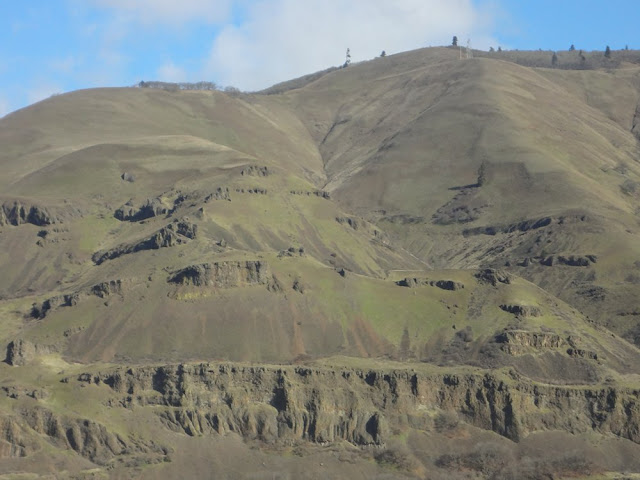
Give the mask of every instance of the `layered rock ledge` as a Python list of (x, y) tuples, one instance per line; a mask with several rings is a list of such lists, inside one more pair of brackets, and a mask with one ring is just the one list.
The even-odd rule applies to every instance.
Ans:
[(492, 431), (515, 441), (537, 431), (558, 430), (574, 433), (596, 432), (615, 435), (640, 444), (640, 390), (613, 386), (562, 386), (541, 384), (524, 379), (512, 371), (488, 372), (480, 369), (449, 373), (436, 367), (378, 370), (297, 366), (248, 366), (204, 363), (195, 365), (175, 365), (118, 369), (107, 373), (81, 375), (78, 380), (95, 384), (108, 384), (115, 394), (111, 404), (125, 406), (152, 406), (168, 428), (191, 435), (222, 434), (230, 431), (267, 442), (303, 440), (322, 443), (343, 440), (359, 445), (384, 445), (393, 425), (408, 425), (420, 429), (431, 428), (435, 413), (443, 411), (454, 412), (469, 424)]

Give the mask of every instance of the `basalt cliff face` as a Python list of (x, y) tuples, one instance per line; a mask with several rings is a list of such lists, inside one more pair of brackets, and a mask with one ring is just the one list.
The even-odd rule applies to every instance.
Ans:
[[(423, 366), (370, 369), (340, 364), (315, 366), (255, 366), (225, 363), (201, 363), (158, 366), (142, 366), (81, 373), (61, 378), (61, 390), (80, 392), (109, 410), (108, 418), (124, 418), (155, 433), (152, 438), (144, 438), (134, 431), (123, 434), (115, 423), (100, 423), (77, 414), (58, 414), (45, 393), (17, 387), (3, 389), (9, 404), (20, 405), (13, 414), (5, 416), (0, 424), (0, 456), (8, 461), (38, 457), (45, 449), (69, 450), (89, 464), (127, 476), (148, 465), (167, 465), (186, 454), (179, 450), (180, 439), (226, 441), (236, 438), (272, 452), (305, 451), (312, 455), (341, 446), (356, 453), (350, 464), (390, 457), (400, 477), (415, 475), (417, 466), (450, 462), (455, 448), (398, 453), (398, 437), (439, 437), (444, 442), (469, 435), (491, 452), (511, 457), (509, 447), (561, 432), (575, 438), (597, 436), (629, 442), (623, 450), (634, 451), (640, 446), (640, 390), (631, 387), (613, 386), (575, 386), (540, 384), (520, 377), (513, 369), (489, 372), (478, 369), (440, 368)], [(581, 457), (584, 465), (561, 465), (567, 472), (582, 473), (602, 468)], [(525, 454), (532, 461), (554, 454), (548, 447)], [(481, 462), (476, 465), (479, 474), (497, 467)], [(578, 461), (573, 457), (563, 462)]]
[(5, 357), (0, 376), (0, 477), (175, 478), (543, 478), (640, 472), (640, 304), (640, 209), (640, 153), (636, 120), (640, 95), (640, 53), (614, 51), (609, 59), (560, 51), (554, 69), (543, 52), (486, 52), (462, 61), (454, 48), (428, 48), (321, 72), (251, 94), (154, 88), (93, 89), (58, 96), (0, 118), (0, 341)]
[(516, 441), (534, 432), (560, 430), (576, 433), (596, 432), (615, 435), (640, 444), (640, 390), (631, 388), (556, 386), (525, 382), (512, 370), (510, 376), (500, 373), (423, 373), (413, 369), (385, 370), (334, 369), (307, 367), (253, 367), (234, 365), (198, 364), (133, 368), (100, 375), (82, 374), (77, 379), (94, 384), (106, 383), (118, 396), (112, 400), (124, 407), (149, 406), (167, 407), (156, 412), (169, 428), (178, 429), (190, 435), (237, 433), (246, 438), (256, 438), (269, 443), (277, 441), (292, 442), (304, 440), (319, 443), (346, 441), (355, 445), (384, 445), (392, 436), (392, 431), (407, 422), (414, 428), (428, 429), (433, 422), (434, 412), (452, 411), (470, 424)]

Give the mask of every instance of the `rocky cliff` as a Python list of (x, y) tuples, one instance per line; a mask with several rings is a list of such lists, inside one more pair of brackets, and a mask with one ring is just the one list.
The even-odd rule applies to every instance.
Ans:
[(260, 367), (225, 364), (199, 364), (121, 369), (108, 373), (80, 375), (79, 381), (109, 385), (117, 396), (110, 402), (127, 407), (140, 406), (163, 406), (155, 410), (169, 428), (192, 435), (235, 432), (246, 438), (256, 438), (266, 442), (287, 442), (303, 440), (320, 443), (344, 440), (356, 445), (380, 445), (385, 443), (393, 430), (407, 424), (414, 428), (427, 429), (432, 426), (435, 413), (443, 411), (454, 412), (471, 425), (495, 432), (516, 442), (534, 431), (559, 430), (574, 433), (596, 432), (621, 437), (640, 444), (640, 390), (615, 387), (554, 386), (535, 383), (519, 378), (515, 372), (488, 372), (480, 370), (451, 373), (416, 369), (377, 370), (283, 366)]
[(16, 200), (12, 202), (6, 202), (0, 206), (0, 226), (9, 225), (18, 226), (24, 224), (31, 224), (39, 226), (44, 226), (56, 223), (60, 221), (45, 208), (35, 205), (26, 205)]
[(111, 260), (129, 254), (146, 250), (156, 250), (162, 248), (171, 247), (184, 244), (197, 237), (197, 225), (191, 223), (185, 220), (176, 221), (159, 230), (149, 237), (134, 243), (119, 245), (109, 250), (96, 252), (92, 257), (95, 264), (99, 265), (108, 260)]
[(196, 265), (191, 265), (176, 272), (169, 278), (169, 282), (181, 285), (191, 285), (199, 287), (209, 286), (224, 287), (234, 287), (242, 285), (262, 284), (266, 284), (271, 277), (269, 265), (263, 261), (223, 261)]
[(168, 450), (149, 442), (124, 437), (111, 431), (103, 425), (88, 419), (57, 414), (47, 408), (39, 407), (24, 408), (17, 415), (0, 417), (0, 458), (25, 457), (30, 456), (42, 448), (39, 440), (43, 439), (52, 446), (65, 450), (70, 450), (98, 465), (105, 465), (118, 456), (144, 456), (143, 462), (152, 463), (167, 454)]
[(26, 340), (18, 339), (11, 342), (7, 345), (7, 353), (5, 361), (9, 364), (15, 366), (21, 366), (26, 364), (38, 356), (53, 353), (58, 351), (58, 347), (55, 345), (51, 345), (35, 344)]

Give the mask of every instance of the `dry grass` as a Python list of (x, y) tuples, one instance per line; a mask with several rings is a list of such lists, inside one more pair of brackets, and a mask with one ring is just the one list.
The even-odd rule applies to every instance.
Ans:
[[(306, 361), (329, 368), (370, 368), (377, 365), (467, 372), (484, 367), (500, 367), (508, 383), (529, 376), (546, 383), (602, 382), (637, 386), (638, 351), (597, 323), (636, 339), (638, 294), (637, 189), (640, 179), (635, 112), (640, 98), (640, 71), (635, 52), (614, 52), (610, 61), (589, 52), (584, 65), (572, 66), (577, 52), (558, 52), (558, 68), (549, 68), (549, 52), (501, 52), (461, 61), (456, 49), (434, 48), (394, 55), (293, 80), (263, 93), (231, 96), (218, 92), (169, 92), (147, 89), (97, 89), (58, 96), (0, 119), (0, 188), (3, 202), (50, 208), (61, 221), (50, 226), (0, 226), (0, 344), (21, 336), (37, 343), (58, 345), (63, 354), (40, 358), (22, 370), (0, 367), (1, 383), (46, 386), (53, 394), (44, 402), (52, 410), (95, 418), (126, 434), (131, 427), (143, 436), (180, 444), (169, 466), (139, 467), (140, 478), (200, 476), (212, 469), (230, 477), (264, 478), (262, 461), (282, 478), (319, 477), (327, 472), (349, 478), (388, 478), (446, 474), (515, 475), (504, 462), (510, 458), (525, 472), (571, 475), (627, 468), (630, 449), (609, 464), (599, 457), (593, 467), (583, 456), (592, 446), (579, 444), (574, 456), (565, 452), (543, 462), (544, 448), (531, 444), (526, 451), (492, 440), (446, 455), (441, 446), (420, 448), (415, 430), (376, 453), (329, 452), (303, 445), (302, 454), (253, 452), (235, 437), (202, 441), (173, 437), (149, 414), (109, 410), (108, 390), (69, 388), (59, 380), (84, 368), (73, 362), (135, 364), (208, 360), (285, 363)], [(274, 276), (269, 284), (230, 288), (183, 288), (166, 282), (171, 273), (190, 265), (234, 260), (268, 261)], [(198, 238), (177, 246), (128, 254), (95, 266), (90, 254), (147, 238), (177, 218), (198, 223)], [(582, 351), (598, 353), (598, 361), (569, 358), (566, 346), (546, 350), (526, 346), (521, 354), (507, 355), (495, 338), (504, 329), (577, 337)], [(137, 207), (155, 198), (173, 213), (135, 222), (120, 222), (112, 215), (127, 202)], [(34, 302), (81, 291), (77, 305), (58, 307), (42, 319), (25, 317)], [(444, 416), (429, 435), (445, 444), (478, 434)], [(493, 285), (475, 279), (475, 269), (488, 266), (511, 271), (512, 283)], [(125, 289), (106, 298), (85, 294), (92, 285), (118, 279), (125, 281)], [(550, 255), (598, 258), (585, 266), (540, 263)], [(81, 469), (59, 459), (66, 456), (44, 442), (42, 464)], [(498, 308), (502, 304), (537, 307), (541, 315), (521, 318)], [(465, 288), (447, 292), (427, 282), (452, 279)], [(407, 276), (426, 280), (423, 286), (408, 288), (395, 284)], [(268, 168), (269, 177), (242, 175), (249, 165)], [(219, 188), (228, 189), (231, 200), (204, 200)], [(129, 476), (129, 467), (116, 466), (114, 475)], [(45, 474), (33, 461), (27, 470)], [(294, 255), (277, 255), (292, 246)]]

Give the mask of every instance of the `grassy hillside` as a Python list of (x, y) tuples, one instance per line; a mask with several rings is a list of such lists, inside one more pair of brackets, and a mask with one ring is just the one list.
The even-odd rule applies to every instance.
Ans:
[[(632, 53), (611, 64), (589, 55), (590, 69), (569, 66), (575, 52), (560, 52), (558, 68), (546, 68), (543, 52), (503, 52), (461, 60), (456, 49), (430, 47), (305, 76), (256, 94), (121, 88), (88, 90), (57, 96), (0, 119), (0, 343), (7, 356), (0, 368), (0, 459), (0, 477), (32, 472), (34, 479), (53, 471), (88, 477), (201, 476), (212, 469), (229, 477), (291, 471), (310, 478), (327, 473), (355, 478), (405, 478), (508, 475), (507, 467), (491, 459), (506, 458), (520, 470), (575, 477), (627, 469), (637, 470), (639, 351), (629, 341), (640, 344), (640, 225), (640, 174), (637, 107), (640, 100), (640, 72)], [(559, 444), (574, 445), (578, 457), (554, 457)], [(320, 465), (310, 470), (305, 455)]]
[[(322, 153), (328, 177), (327, 188), (344, 207), (362, 214), (394, 235), (400, 244), (431, 265), (441, 268), (506, 267), (544, 287), (622, 334), (629, 325), (618, 314), (633, 311), (638, 293), (636, 275), (638, 219), (639, 151), (635, 130), (640, 72), (637, 66), (605, 70), (570, 70), (527, 67), (509, 62), (509, 54), (460, 61), (454, 49), (428, 49), (379, 59), (325, 75), (313, 83), (283, 95), (307, 125)], [(513, 268), (527, 257), (544, 259), (551, 255), (594, 255), (599, 259), (593, 276), (586, 283), (579, 269), (544, 269), (544, 279), (533, 270)], [(602, 300), (594, 301), (577, 292), (592, 288), (607, 291)], [(547, 218), (552, 220), (550, 228), (532, 229), (522, 225)], [(519, 52), (519, 59), (533, 58), (537, 52)]]
[[(392, 269), (501, 267), (530, 280), (622, 334), (633, 329), (633, 303), (638, 285), (633, 274), (640, 252), (634, 239), (637, 229), (638, 145), (632, 130), (638, 94), (638, 71), (633, 67), (610, 70), (567, 70), (524, 67), (506, 54), (460, 61), (455, 48), (412, 51), (313, 76), (280, 94), (231, 97), (219, 92), (171, 92), (149, 89), (107, 89), (82, 91), (53, 98), (3, 118), (0, 133), (7, 148), (0, 154), (5, 218), (20, 204), (25, 218), (6, 221), (2, 236), (5, 276), (0, 283), (4, 297), (43, 298), (79, 291), (113, 279), (161, 277), (158, 272), (229, 258), (276, 258), (278, 252), (302, 247), (305, 256), (291, 260), (295, 265), (311, 261), (320, 266), (384, 279)], [(175, 220), (197, 225), (198, 238), (174, 237), (171, 249), (141, 248), (143, 243)], [(375, 325), (363, 303), (352, 313)], [(281, 305), (270, 307), (310, 315), (305, 308)], [(117, 255), (115, 259), (96, 265), (95, 255)], [(46, 221), (26, 218), (34, 208)], [(574, 267), (563, 259), (588, 258)], [(344, 312), (327, 322), (344, 323)]]

